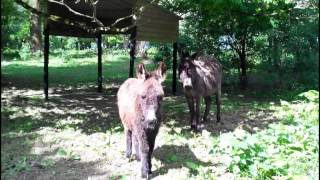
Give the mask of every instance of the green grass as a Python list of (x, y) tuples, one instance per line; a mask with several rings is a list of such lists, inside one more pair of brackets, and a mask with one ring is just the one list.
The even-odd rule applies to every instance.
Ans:
[[(61, 85), (66, 86), (72, 86), (86, 84), (96, 84), (97, 80), (97, 56), (91, 53), (87, 56), (81, 54), (77, 56), (72, 52), (71, 52), (67, 61), (57, 53), (53, 53), (49, 58), (49, 86), (57, 86)], [(43, 83), (43, 59), (38, 57), (33, 57), (32, 59), (25, 61), (4, 61), (1, 66), (2, 74), (7, 81), (12, 82), (14, 86), (17, 85), (17, 86), (21, 85), (25, 87), (41, 88)], [(103, 54), (102, 61), (102, 66), (104, 82), (123, 82), (129, 75), (129, 53), (121, 51), (122, 52), (107, 53), (109, 55)], [(156, 66), (152, 63), (146, 64), (146, 68), (152, 70)], [(135, 62), (134, 73), (138, 63), (141, 61), (138, 57)], [(171, 72), (168, 71), (169, 76), (167, 77), (169, 82)]]

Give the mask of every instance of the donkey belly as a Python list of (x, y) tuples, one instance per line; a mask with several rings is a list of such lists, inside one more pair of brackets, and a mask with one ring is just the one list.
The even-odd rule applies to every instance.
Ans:
[(136, 91), (136, 87), (139, 81), (135, 79), (129, 79), (123, 83), (119, 89), (117, 96), (118, 100), (118, 105), (120, 120), (121, 118), (122, 123), (127, 129), (132, 130), (132, 125), (135, 118), (135, 105)]

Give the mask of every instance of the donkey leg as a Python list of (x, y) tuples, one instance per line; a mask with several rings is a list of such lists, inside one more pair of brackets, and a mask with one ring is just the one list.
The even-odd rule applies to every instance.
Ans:
[(148, 136), (147, 140), (148, 138), (149, 151), (147, 159), (148, 159), (149, 169), (149, 174), (151, 174), (152, 170), (151, 172), (152, 167), (151, 158), (152, 160), (152, 155), (154, 148), (155, 140), (156, 136), (156, 132), (149, 132), (147, 138)]
[(220, 113), (221, 99), (221, 93), (219, 90), (216, 94), (216, 98), (217, 110), (217, 122), (220, 122), (221, 116), (220, 118)]
[(131, 157), (132, 151), (132, 131), (128, 130), (125, 130), (126, 138), (126, 157), (129, 158)]
[(150, 173), (149, 170), (150, 170), (149, 163), (149, 145), (147, 141), (147, 137), (146, 132), (140, 132), (140, 134), (138, 138), (139, 143), (139, 147), (141, 154), (141, 177), (143, 178), (147, 178)]
[(142, 160), (141, 159), (140, 154), (139, 144), (138, 140), (137, 135), (134, 135), (134, 140), (133, 138), (134, 142), (134, 145), (136, 153), (135, 155), (135, 159), (138, 161)]
[(199, 122), (200, 116), (200, 105), (201, 105), (200, 101), (200, 97), (196, 97), (195, 100), (195, 106), (196, 104), (195, 113), (195, 117), (196, 125), (195, 130), (198, 131)]
[(205, 110), (203, 118), (203, 121), (206, 122), (207, 121), (207, 117), (209, 113), (211, 105), (211, 103), (212, 101), (210, 96), (208, 96), (204, 98), (205, 100), (206, 107)]
[(193, 98), (188, 96), (186, 96), (187, 102), (189, 107), (190, 117), (190, 121), (191, 129), (194, 129), (195, 127), (194, 117), (195, 117), (194, 102)]

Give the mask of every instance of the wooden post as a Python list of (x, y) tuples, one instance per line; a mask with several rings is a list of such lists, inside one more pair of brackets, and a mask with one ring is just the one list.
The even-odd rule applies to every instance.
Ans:
[(136, 40), (136, 26), (133, 30), (133, 31), (130, 37), (130, 62), (129, 77), (133, 77), (133, 73), (134, 65), (135, 56)]
[(97, 42), (98, 54), (98, 92), (100, 92), (101, 94), (102, 90), (102, 53), (101, 40), (102, 38), (100, 33), (97, 38)]
[(173, 71), (172, 75), (173, 73), (172, 79), (173, 77), (172, 82), (172, 94), (175, 95), (176, 95), (176, 90), (177, 76), (176, 72), (177, 66), (177, 42), (173, 43), (173, 65), (172, 69)]
[(48, 100), (48, 86), (49, 88), (48, 79), (48, 72), (49, 56), (49, 28), (48, 25), (44, 31), (44, 36), (45, 34), (44, 41), (44, 88), (45, 100)]

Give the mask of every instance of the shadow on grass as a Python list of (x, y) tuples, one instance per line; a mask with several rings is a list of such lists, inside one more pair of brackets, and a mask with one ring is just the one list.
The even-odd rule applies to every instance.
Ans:
[[(17, 134), (6, 137), (1, 137), (1, 179), (16, 179), (18, 180), (29, 179), (87, 179), (90, 177), (97, 177), (107, 179), (112, 174), (109, 171), (101, 168), (102, 160), (86, 162), (80, 161), (66, 155), (59, 153), (59, 148), (54, 148), (49, 150), (45, 150), (48, 145), (40, 143), (42, 138), (40, 135), (33, 133), (24, 133), (22, 134)], [(38, 152), (40, 148), (42, 152)]]
[(153, 154), (155, 158), (160, 160), (162, 162), (163, 166), (158, 169), (154, 172), (152, 176), (155, 177), (167, 173), (169, 169), (179, 169), (183, 167), (184, 167), (188, 168), (190, 173), (194, 175), (195, 175), (199, 174), (198, 169), (200, 166), (208, 166), (213, 164), (205, 162), (204, 162), (198, 159), (190, 149), (188, 146), (165, 145), (162, 146), (155, 149)]
[[(270, 107), (280, 104), (280, 98), (275, 97), (262, 100), (249, 94), (242, 92), (244, 94), (228, 94), (224, 93), (222, 97), (221, 122), (219, 123), (216, 122), (216, 105), (214, 100), (212, 103), (210, 113), (208, 117), (208, 122), (204, 122), (200, 119), (201, 126), (200, 131), (204, 130), (208, 131), (213, 135), (218, 137), (221, 133), (233, 131), (237, 128), (243, 129), (252, 133), (267, 128), (271, 123), (280, 122), (274, 115), (274, 110)], [(171, 96), (166, 99), (164, 106), (164, 110), (165, 118), (163, 123), (170, 128), (169, 134), (178, 134), (191, 139), (194, 135), (190, 129), (190, 119), (189, 110), (184, 95), (179, 96)], [(200, 116), (202, 119), (205, 107), (204, 103), (202, 103)], [(181, 129), (178, 132), (177, 129)]]
[(29, 132), (40, 128), (41, 127), (54, 127), (58, 129), (73, 128), (76, 130), (79, 129), (86, 134), (90, 134), (98, 132), (105, 132), (112, 129), (122, 127), (121, 123), (118, 117), (118, 113), (115, 95), (109, 95), (109, 93), (116, 94), (117, 88), (112, 88), (104, 89), (104, 93), (96, 93), (94, 88), (77, 90), (69, 90), (54, 91), (51, 96), (48, 102), (45, 102), (41, 97), (36, 98), (28, 96), (21, 95), (10, 97), (10, 100), (5, 98), (3, 104), (6, 108), (6, 102), (12, 106), (20, 108), (15, 110), (10, 110), (10, 108), (4, 112), (2, 120), (2, 128), (4, 131)]

